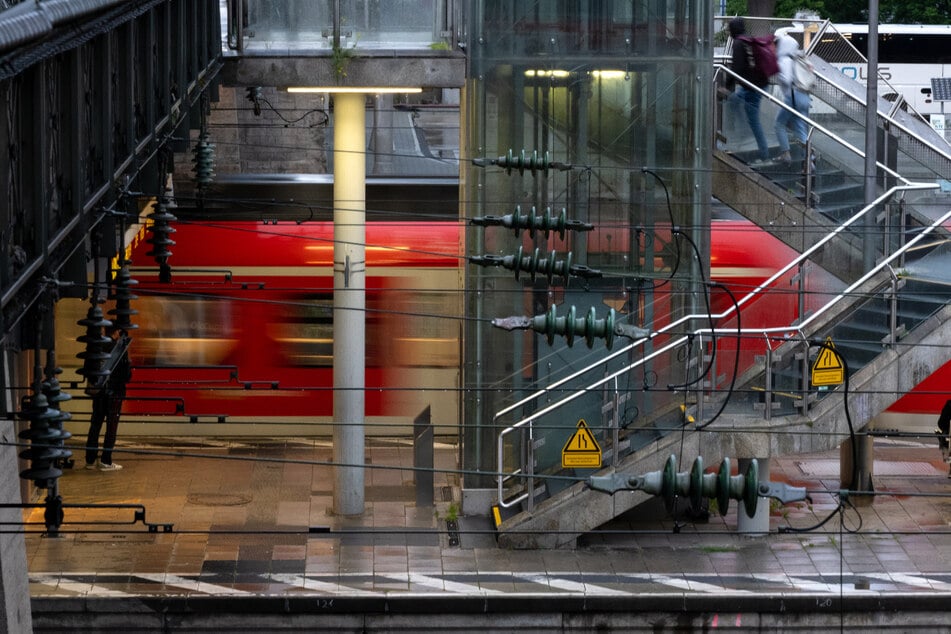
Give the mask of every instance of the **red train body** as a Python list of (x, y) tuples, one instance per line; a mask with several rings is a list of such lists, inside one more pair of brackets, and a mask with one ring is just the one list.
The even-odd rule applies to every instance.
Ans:
[[(333, 414), (332, 365), (333, 225), (329, 222), (246, 222), (176, 223), (170, 284), (159, 283), (144, 241), (132, 246), (139, 329), (133, 332), (132, 360), (136, 369), (124, 411), (132, 417), (185, 415), (208, 421), (329, 421)], [(414, 222), (371, 222), (367, 223), (366, 415), (383, 423), (410, 420), (426, 406), (433, 406), (434, 420), (456, 425), (458, 419), (461, 355), (464, 225), (454, 221)], [(731, 289), (739, 299), (796, 256), (794, 251), (745, 219), (715, 220), (711, 232), (711, 278)], [(790, 272), (775, 287), (778, 292), (743, 307), (743, 326), (788, 325), (795, 320), (799, 307)], [(926, 392), (943, 381), (935, 375), (893, 407), (891, 413), (937, 413), (946, 397)], [(714, 313), (731, 305), (726, 293), (714, 290), (711, 299)], [(590, 235), (589, 250), (596, 261), (603, 232)], [(720, 350), (728, 355), (732, 344), (724, 338)], [(829, 281), (820, 274), (812, 277), (821, 285)], [(551, 247), (566, 250), (555, 238)], [(614, 245), (626, 237), (613, 235)]]
[[(136, 368), (126, 409), (129, 414), (184, 414), (191, 417), (237, 421), (329, 419), (333, 412), (332, 325), (334, 236), (332, 222), (262, 224), (258, 222), (176, 224), (171, 283), (160, 283), (151, 269), (135, 269), (139, 329), (133, 333), (132, 360)], [(403, 417), (415, 415), (431, 400), (440, 400), (442, 415), (456, 417), (442, 393), (446, 389), (454, 399), (458, 381), (460, 233), (458, 222), (409, 223), (376, 222), (366, 225), (366, 273), (366, 413), (368, 417)], [(143, 241), (132, 249), (133, 264), (148, 263), (149, 245)]]

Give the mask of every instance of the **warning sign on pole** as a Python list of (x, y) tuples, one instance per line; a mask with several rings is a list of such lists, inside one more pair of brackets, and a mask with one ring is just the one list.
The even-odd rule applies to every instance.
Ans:
[(562, 468), (601, 468), (602, 451), (599, 445), (583, 419), (578, 422), (577, 428), (564, 447), (562, 454)]
[(812, 385), (818, 387), (825, 386), (838, 385), (844, 382), (844, 368), (840, 358), (830, 337), (825, 340), (826, 346), (821, 348), (819, 354), (812, 367), (811, 376), (811, 381)]

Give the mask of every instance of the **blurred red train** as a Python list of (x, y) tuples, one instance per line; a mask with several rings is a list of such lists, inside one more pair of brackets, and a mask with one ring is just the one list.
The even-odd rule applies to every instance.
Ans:
[[(124, 411), (128, 420), (216, 422), (216, 434), (298, 434), (327, 433), (311, 425), (330, 422), (333, 411), (332, 369), (333, 227), (330, 221), (293, 222), (230, 221), (226, 222), (177, 222), (170, 284), (159, 283), (144, 240), (132, 245), (138, 328), (130, 352), (135, 369)], [(367, 223), (366, 414), (371, 425), (392, 433), (394, 425), (405, 425), (428, 406), (437, 425), (457, 425), (460, 405), (465, 224), (450, 220), (413, 222), (371, 221)], [(710, 236), (711, 278), (729, 287), (739, 299), (796, 256), (795, 252), (745, 219), (733, 216), (713, 222)], [(780, 280), (772, 297), (744, 306), (743, 326), (792, 324), (799, 308), (790, 273)], [(919, 397), (907, 395), (893, 413), (929, 414), (934, 396)], [(589, 235), (590, 264), (610, 269), (599, 243), (604, 231)], [(729, 306), (729, 298), (717, 291), (712, 298), (714, 313)], [(833, 285), (832, 278), (819, 271), (812, 283)], [(623, 236), (613, 235), (610, 242), (624, 244)], [(722, 350), (727, 354), (733, 344), (724, 340)], [(551, 248), (566, 249), (554, 237)]]
[[(130, 354), (135, 370), (125, 409), (128, 414), (181, 414), (201, 420), (276, 422), (329, 421), (333, 411), (333, 224), (329, 222), (234, 222), (175, 223), (171, 283), (159, 283), (153, 269), (135, 269), (139, 329), (134, 332)], [(380, 423), (405, 422), (431, 405), (435, 421), (457, 421), (461, 330), (460, 232), (458, 222), (371, 222), (366, 226), (366, 414)], [(142, 241), (132, 249), (132, 263), (146, 262), (150, 245)]]

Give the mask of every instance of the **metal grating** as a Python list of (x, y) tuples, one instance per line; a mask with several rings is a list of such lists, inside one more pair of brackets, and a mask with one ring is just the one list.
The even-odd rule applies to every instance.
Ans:
[[(943, 471), (939, 471), (931, 463), (919, 461), (874, 461), (873, 476), (928, 476), (945, 475)], [(799, 461), (795, 463), (804, 476), (831, 477), (838, 477), (840, 473), (840, 461), (833, 459), (819, 460)]]

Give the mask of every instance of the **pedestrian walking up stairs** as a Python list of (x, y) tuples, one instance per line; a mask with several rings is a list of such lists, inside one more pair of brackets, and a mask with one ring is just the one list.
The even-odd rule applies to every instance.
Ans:
[[(717, 151), (714, 194), (802, 254), (732, 309), (718, 315), (693, 315), (680, 319), (497, 413), (495, 424), (505, 427), (498, 438), (499, 541), (507, 547), (560, 547), (646, 500), (646, 493), (625, 492), (610, 496), (587, 488), (588, 475), (616, 473), (633, 475), (661, 469), (671, 453), (679, 456), (683, 466), (700, 454), (709, 466), (726, 457), (751, 458), (830, 449), (951, 359), (951, 252), (942, 245), (951, 212), (951, 198), (940, 192), (940, 175), (950, 160), (942, 147), (912, 140), (914, 125), (903, 127), (886, 164), (879, 161), (878, 195), (873, 203), (864, 204), (863, 154), (849, 139), (858, 115), (825, 114), (822, 122), (812, 121), (810, 140), (789, 163), (751, 170), (742, 151)], [(830, 341), (848, 386), (813, 386), (810, 369)], [(601, 449), (601, 469), (565, 466), (564, 455), (581, 429)], [(761, 314), (789, 315), (788, 310), (769, 311), (770, 304), (789, 306), (789, 274), (795, 273), (799, 306), (792, 317), (751, 328), (740, 323), (745, 309), (756, 304)], [(809, 270), (817, 264), (842, 279), (836, 288), (814, 289)], [(717, 326), (697, 328), (688, 336), (674, 334), (708, 320)], [(821, 84), (828, 83), (826, 66), (816, 64)], [(879, 121), (893, 132), (899, 121)], [(917, 178), (904, 177), (898, 169), (906, 169)], [(827, 301), (815, 301), (819, 289)], [(825, 104), (845, 98), (838, 93)]]
[[(715, 118), (718, 125), (712, 184), (714, 196), (801, 253), (865, 205), (865, 172), (866, 88), (817, 56), (810, 56), (817, 79), (811, 92), (810, 120), (805, 121), (810, 134), (805, 145), (792, 142), (792, 161), (776, 161), (755, 170), (747, 166), (757, 157), (747, 122), (737, 113), (730, 100), (718, 100)], [(877, 193), (898, 183), (942, 181), (951, 176), (951, 146), (921, 117), (900, 102), (879, 98), (876, 109), (878, 147), (876, 183)], [(884, 241), (898, 242), (900, 233), (919, 229), (941, 214), (946, 194), (898, 200), (883, 211), (890, 215), (869, 220)], [(839, 240), (816, 255), (815, 263), (851, 282), (864, 271), (866, 255), (857, 248), (866, 225), (842, 233)], [(781, 109), (789, 109), (768, 89), (762, 95), (761, 118), (768, 132)], [(717, 84), (743, 81), (726, 66), (716, 65)], [(883, 244), (875, 244), (875, 258), (880, 258), (885, 251)], [(770, 148), (771, 156), (780, 156), (779, 147)], [(835, 35), (824, 31), (826, 40)], [(802, 116), (790, 110), (797, 119)]]

